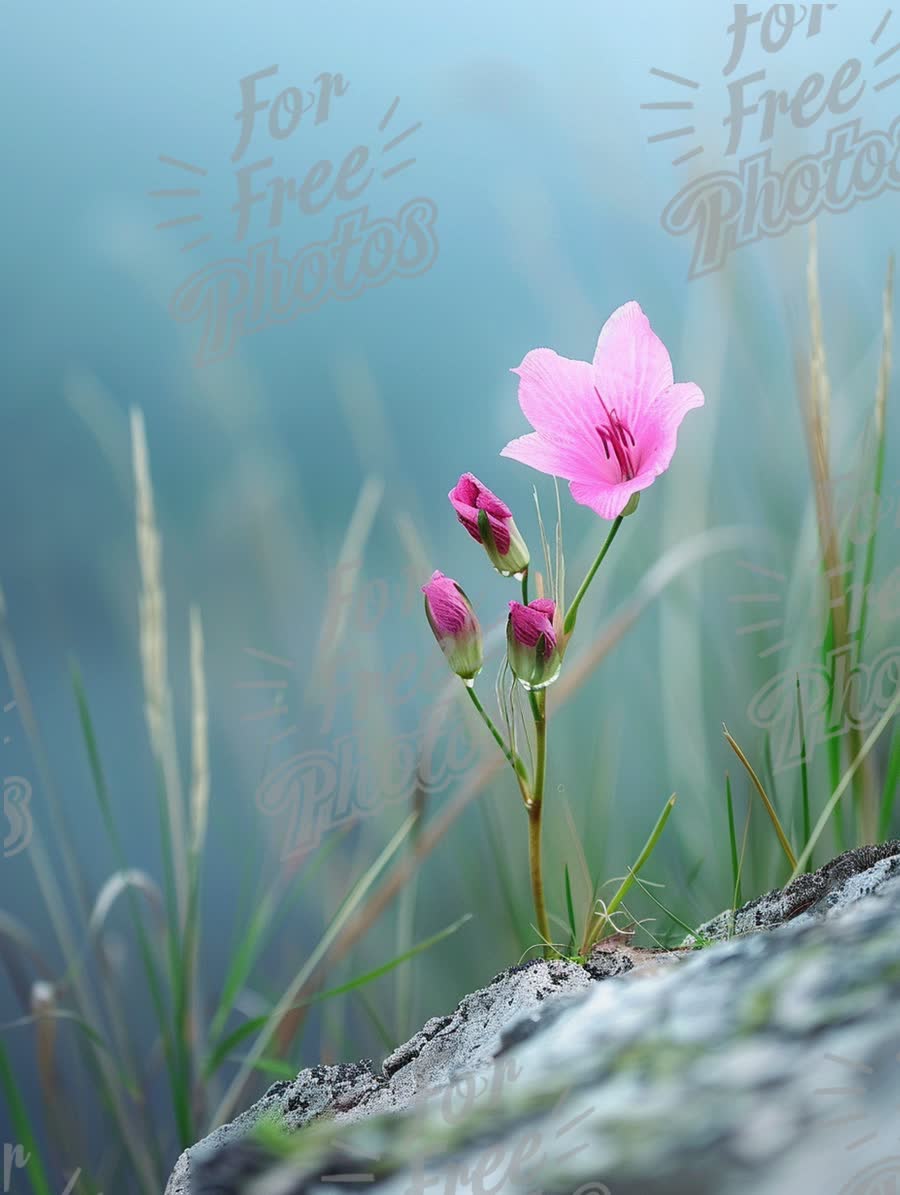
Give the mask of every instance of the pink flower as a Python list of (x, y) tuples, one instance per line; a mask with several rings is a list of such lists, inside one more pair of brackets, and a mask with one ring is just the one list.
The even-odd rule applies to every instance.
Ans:
[(464, 473), (448, 496), (459, 520), (473, 538), (484, 546), (494, 567), (505, 575), (517, 574), (527, 569), (530, 559), (527, 547), (514, 522), (511, 510), (471, 473)]
[(513, 673), (527, 689), (536, 689), (547, 687), (559, 674), (561, 663), (561, 654), (558, 648), (558, 637), (554, 622), (556, 603), (549, 599), (537, 599), (526, 606), (513, 600), (509, 604), (510, 612), (507, 627), (508, 660)]
[(529, 351), (518, 370), (520, 407), (536, 431), (510, 442), (500, 453), (548, 474), (569, 480), (572, 498), (610, 521), (623, 513), (631, 498), (667, 469), (675, 452), (678, 427), (688, 410), (704, 405), (703, 392), (693, 383), (674, 384), (670, 356), (637, 302), (630, 302), (613, 313), (600, 333), (592, 363), (570, 360), (544, 348)]
[(421, 588), (425, 596), (425, 612), (432, 630), (453, 672), (466, 680), (472, 680), (480, 671), (483, 664), (483, 651), (481, 630), (472, 606), (464, 592), (456, 582), (439, 571), (435, 571), (429, 583)]

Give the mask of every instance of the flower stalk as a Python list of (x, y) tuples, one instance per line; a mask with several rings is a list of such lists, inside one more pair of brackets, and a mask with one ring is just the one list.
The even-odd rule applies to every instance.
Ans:
[(517, 753), (507, 746), (499, 730), (485, 709), (472, 684), (466, 683), (465, 688), (472, 703), (515, 772), (518, 780), (527, 785), (529, 781), (528, 772), (526, 766)]
[(616, 519), (599, 554), (588, 572), (571, 605), (565, 617), (563, 627), (564, 635), (569, 637), (574, 629), (580, 604), (611, 546), (623, 522), (625, 515), (623, 514)]
[(531, 886), (538, 931), (545, 946), (545, 955), (550, 944), (550, 931), (544, 892), (542, 860), (542, 820), (547, 746), (546, 690), (534, 694), (535, 700), (533, 707), (536, 749), (535, 777), (530, 801), (527, 805), (529, 824), (529, 857)]

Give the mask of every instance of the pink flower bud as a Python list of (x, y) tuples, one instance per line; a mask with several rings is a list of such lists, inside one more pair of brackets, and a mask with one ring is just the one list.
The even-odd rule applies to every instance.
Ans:
[(465, 593), (456, 582), (439, 571), (435, 571), (429, 583), (421, 588), (425, 596), (425, 612), (432, 630), (453, 672), (466, 681), (471, 681), (481, 670), (483, 663), (483, 652), (481, 631), (476, 615)]
[(461, 476), (457, 484), (448, 496), (459, 520), (473, 538), (484, 546), (493, 565), (502, 574), (507, 576), (522, 573), (528, 566), (530, 559), (527, 547), (513, 520), (511, 510), (469, 472)]
[(554, 621), (556, 613), (556, 603), (549, 599), (537, 599), (526, 606), (516, 601), (509, 602), (510, 613), (507, 626), (508, 659), (514, 675), (528, 689), (541, 689), (553, 682), (559, 674), (561, 666), (561, 654), (558, 648), (558, 636)]

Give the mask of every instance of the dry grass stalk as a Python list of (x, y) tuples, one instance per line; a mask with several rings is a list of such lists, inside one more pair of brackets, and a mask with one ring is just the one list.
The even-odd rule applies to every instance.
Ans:
[(145, 714), (152, 748), (161, 773), (167, 812), (179, 919), (183, 926), (188, 900), (188, 873), (183, 798), (178, 768), (167, 666), (166, 606), (161, 574), (161, 543), (156, 523), (143, 414), (134, 407), (130, 413), (136, 510), (136, 532), (141, 581), (139, 600), (139, 634), (144, 686)]

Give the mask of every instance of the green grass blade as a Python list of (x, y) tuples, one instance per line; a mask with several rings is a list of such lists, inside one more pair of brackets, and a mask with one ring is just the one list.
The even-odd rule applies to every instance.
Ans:
[[(865, 641), (869, 596), (876, 554), (877, 529), (881, 507), (886, 451), (886, 411), (892, 364), (892, 355), (894, 258), (891, 254), (883, 299), (883, 339), (875, 406), (875, 429), (876, 439), (871, 532), (867, 542), (862, 582), (862, 598), (859, 633), (859, 644), (862, 652)], [(864, 478), (868, 478), (868, 470), (864, 468), (862, 474)]]
[(737, 876), (733, 898), (732, 908), (736, 910), (742, 907), (743, 903), (742, 880), (744, 860), (746, 855), (750, 829), (753, 805), (749, 803), (742, 836), (740, 856)]
[[(54, 1008), (52, 1009), (43, 1009), (38, 1013), (31, 1014), (3, 1023), (0, 1027), (5, 1031), (17, 1028), (32, 1026), (43, 1020), (56, 1020), (70, 1022), (80, 1029), (93, 1044), (107, 1053), (110, 1053), (110, 1048), (99, 1033), (86, 1021), (76, 1013), (66, 1009)], [(125, 1085), (123, 1076), (123, 1087)]]
[(478, 801), (477, 806), (481, 813), (491, 854), (493, 869), (498, 881), (505, 911), (509, 921), (514, 940), (519, 947), (522, 943), (521, 922), (517, 912), (508, 862), (500, 846), (492, 814), (492, 808), (488, 801)]
[(773, 805), (749, 761), (727, 728), (723, 727), (725, 738), (749, 775), (750, 779), (761, 799), (774, 828), (783, 851), (791, 867), (796, 868), (796, 858)]
[[(283, 1017), (295, 1004), (299, 993), (316, 969), (349, 918), (365, 898), (381, 873), (396, 853), (418, 820), (417, 814), (410, 814), (376, 860), (353, 887), (322, 937), (290, 984), (250, 1053), (249, 1058), (254, 1059), (263, 1056), (274, 1032)], [(243, 1064), (222, 1099), (211, 1120), (210, 1130), (227, 1119), (252, 1069), (248, 1061)]]
[[(180, 929), (182, 918), (179, 908), (174, 858), (169, 845), (172, 834), (168, 802), (165, 792), (164, 769), (157, 759), (156, 764), (158, 794), (157, 806), (159, 817), (168, 930), (166, 940), (171, 991), (176, 1010), (180, 1003), (180, 994), (184, 985), (183, 971), (184, 967)], [(192, 1129), (191, 1105), (189, 1091), (190, 1067), (182, 1023), (175, 1012), (171, 1032), (168, 1036), (169, 1051), (166, 1056), (170, 1085), (173, 1090), (173, 1106), (180, 1145), (184, 1150), (192, 1144), (196, 1136)]]
[[(472, 914), (467, 914), (450, 925), (384, 964), (339, 986), (314, 995), (295, 1004), (284, 1012), (298, 1010), (320, 1002), (358, 989), (376, 980), (420, 953), (427, 950), (455, 933), (472, 918)], [(226, 1037), (216, 1048), (206, 1065), (204, 1073), (207, 1078), (214, 1074), (231, 1053), (235, 1046), (254, 1033), (265, 1028), (266, 1024), (274, 1016), (274, 1012), (247, 1021)]]
[(354, 990), (372, 982), (419, 954), (427, 950), (457, 932), (465, 924), (472, 919), (473, 914), (465, 914), (450, 925), (420, 942), (388, 962), (377, 967), (350, 981), (321, 993), (317, 993), (304, 1003), (309, 1004), (316, 1003)]
[(297, 1068), (287, 1061), (265, 1057), (254, 1060), (248, 1060), (244, 1058), (235, 1058), (234, 1061), (243, 1062), (248, 1061), (252, 1069), (269, 1075), (277, 1079), (286, 1080), (292, 1080), (296, 1078)]
[(280, 898), (272, 887), (260, 900), (239, 943), (233, 952), (216, 1010), (212, 1019), (209, 1034), (210, 1041), (215, 1041), (221, 1037), (239, 992), (246, 983), (257, 959), (269, 940), (270, 935), (299, 896), (350, 832), (351, 826), (332, 836), (331, 841), (319, 848), (314, 861), (307, 867), (299, 870), (284, 894)]
[[(831, 792), (835, 790), (840, 782), (841, 770), (841, 742), (839, 736), (833, 736), (826, 741), (826, 748)], [(848, 847), (843, 807), (836, 804), (833, 815), (833, 829), (838, 853), (845, 851)], [(834, 648), (833, 626), (830, 621), (823, 649), (823, 666), (828, 674), (829, 665), (828, 656)], [(833, 691), (830, 695), (830, 701), (833, 701)]]
[[(811, 833), (811, 820), (809, 796), (808, 767), (806, 754), (807, 750), (804, 715), (799, 674), (798, 673), (796, 681), (799, 733), (800, 737), (801, 778), (802, 814), (802, 840), (804, 844), (808, 843)], [(810, 858), (810, 870), (814, 869)]]
[(834, 809), (844, 794), (857, 771), (886, 728), (900, 709), (900, 689), (882, 717), (873, 729), (832, 795), (813, 831), (810, 839), (795, 867), (790, 879), (795, 879), (807, 862), (817, 841)]
[(645, 883), (636, 877), (635, 882), (644, 894), (646, 896), (679, 927), (697, 943), (699, 948), (711, 944), (710, 940), (698, 935), (696, 930), (682, 920), (662, 903)]
[(25, 1102), (19, 1093), (5, 1049), (0, 1042), (0, 1085), (5, 1095), (10, 1114), (10, 1123), (15, 1139), (9, 1144), (21, 1146), (28, 1160), (25, 1167), (34, 1195), (53, 1195), (37, 1148), (35, 1135), (32, 1128)]
[[(187, 1081), (188, 1071), (183, 1049), (179, 1045), (180, 1033), (171, 1031), (168, 1023), (165, 999), (134, 891), (129, 885), (126, 896), (161, 1037), (172, 1099), (181, 1142), (185, 1148), (193, 1142)], [(70, 664), (70, 677), (95, 791), (119, 869), (126, 872), (127, 864), (112, 809), (112, 804), (85, 689), (77, 662), (72, 660)], [(170, 958), (174, 977), (180, 968), (177, 935), (172, 932), (174, 908), (170, 903), (169, 927)], [(174, 986), (177, 1000), (178, 987)]]
[(738, 853), (730, 775), (726, 772), (726, 796), (732, 869), (732, 884), (733, 902), (738, 902), (738, 908), (741, 902), (741, 868)]
[(900, 781), (900, 725), (894, 728), (889, 755), (889, 759), (881, 801), (879, 820), (879, 840), (886, 840), (890, 832), (893, 812)]
[[(204, 1066), (203, 1076), (205, 1080), (210, 1079), (227, 1059), (237, 1045), (264, 1028), (271, 1017), (272, 1012), (247, 1020), (219, 1041), (211, 1053)], [(303, 1007), (303, 1003), (293, 1008)]]
[(571, 944), (570, 949), (573, 951), (578, 940), (576, 921), (572, 896), (570, 875), (568, 865), (565, 865), (565, 890), (566, 904), (569, 927), (571, 935)]
[(392, 1052), (398, 1043), (391, 1035), (387, 1027), (372, 1004), (363, 991), (359, 991), (356, 996), (371, 1023), (379, 1039), (388, 1053)]
[(639, 873), (651, 856), (660, 838), (675, 805), (677, 798), (674, 794), (667, 802), (643, 849), (607, 907), (605, 913), (596, 918), (592, 927), (588, 929), (580, 952), (582, 956), (586, 956), (598, 939), (605, 925), (621, 904), (633, 885)]

